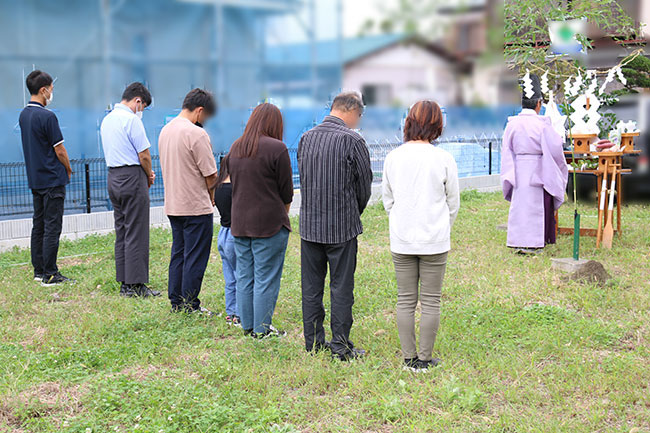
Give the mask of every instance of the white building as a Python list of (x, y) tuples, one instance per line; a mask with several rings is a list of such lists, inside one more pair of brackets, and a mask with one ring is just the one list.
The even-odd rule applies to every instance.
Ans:
[(355, 55), (345, 57), (342, 88), (350, 90), (360, 90), (364, 96), (366, 104), (372, 106), (409, 106), (418, 100), (433, 99), (443, 106), (461, 104), (459, 84), (456, 74), (457, 62), (442, 48), (438, 45), (420, 41), (414, 38), (397, 37), (379, 46), (368, 41), (371, 37), (345, 40), (346, 45), (366, 45), (367, 49), (362, 48), (355, 50)]

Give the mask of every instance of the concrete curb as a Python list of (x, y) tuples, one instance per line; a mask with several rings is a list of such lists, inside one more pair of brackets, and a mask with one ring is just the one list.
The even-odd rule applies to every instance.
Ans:
[[(113, 232), (114, 228), (113, 211), (108, 211), (85, 214), (64, 215), (62, 235), (63, 239), (73, 240), (82, 238), (89, 235), (96, 234), (102, 235)], [(0, 220), (0, 252), (7, 251), (15, 247), (22, 248), (28, 248), (30, 244), (30, 239), (32, 224), (32, 219)], [(499, 174), (475, 177), (461, 178), (459, 182), (461, 190), (475, 189), (481, 192), (489, 192), (499, 190), (500, 186)], [(169, 221), (163, 211), (163, 207), (151, 207), (150, 212), (150, 223), (152, 227), (169, 228)], [(296, 190), (289, 214), (293, 216), (298, 215), (300, 207), (300, 191)], [(370, 204), (375, 204), (381, 200), (381, 184), (373, 184)], [(215, 209), (215, 223), (219, 223), (219, 216)]]

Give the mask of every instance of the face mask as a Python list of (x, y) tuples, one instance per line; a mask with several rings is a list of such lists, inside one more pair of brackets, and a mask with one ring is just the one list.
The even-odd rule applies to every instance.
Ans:
[(143, 115), (143, 111), (138, 110), (138, 104), (140, 104), (140, 102), (136, 102), (135, 115), (140, 119), (142, 119)]
[(53, 99), (53, 91), (50, 91), (50, 93), (49, 97), (46, 98), (46, 103), (47, 101), (46, 105), (50, 105), (52, 103)]

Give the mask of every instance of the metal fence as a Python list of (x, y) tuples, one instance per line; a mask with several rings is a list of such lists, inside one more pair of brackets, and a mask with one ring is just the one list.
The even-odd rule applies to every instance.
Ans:
[[(452, 154), (457, 164), (460, 177), (467, 177), (494, 174), (500, 173), (501, 149), (502, 138), (496, 134), (482, 135), (445, 137), (438, 140), (436, 145)], [(394, 140), (386, 140), (382, 141), (376, 141), (368, 145), (373, 173), (375, 180), (381, 180), (384, 161), (388, 153), (400, 145), (401, 143)]]
[[(112, 210), (107, 188), (107, 178), (108, 170), (103, 158), (71, 160), (73, 172), (70, 183), (67, 187), (65, 205), (66, 213), (90, 213), (94, 211)], [(457, 162), (460, 177), (465, 177), (499, 173), (502, 138), (495, 136), (484, 136), (452, 137), (439, 140), (436, 144), (451, 153)], [(17, 163), (0, 163), (0, 219), (24, 217), (31, 215), (33, 209), (31, 192), (28, 186), (25, 165), (22, 161)], [(380, 182), (386, 155), (401, 144), (393, 140), (382, 142), (376, 141), (368, 144), (371, 164), (375, 180)], [(163, 204), (164, 196), (162, 173), (158, 155), (153, 155), (152, 166), (157, 175), (156, 181), (149, 191), (152, 206)], [(297, 149), (290, 149), (289, 153), (293, 170), (294, 185), (299, 188), (300, 182), (298, 172)], [(223, 154), (214, 154), (218, 165)]]
[[(90, 213), (94, 211), (113, 210), (107, 191), (107, 181), (108, 169), (103, 158), (70, 160), (73, 174), (66, 189), (65, 207), (66, 213)], [(31, 191), (28, 186), (25, 163), (0, 163), (0, 218), (5, 219), (31, 215), (33, 208)], [(159, 156), (152, 155), (152, 167), (157, 175), (156, 181), (149, 191), (151, 206), (162, 205), (164, 198), (164, 193)], [(218, 154), (215, 157), (218, 165), (222, 155)]]

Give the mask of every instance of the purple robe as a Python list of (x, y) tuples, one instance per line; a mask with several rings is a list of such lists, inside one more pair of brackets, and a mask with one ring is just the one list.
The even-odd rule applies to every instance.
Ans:
[(552, 212), (556, 210), (563, 204), (568, 177), (568, 170), (563, 151), (563, 141), (554, 129), (549, 118), (537, 115), (534, 111), (525, 109), (517, 116), (510, 117), (504, 133), (501, 158), (501, 179), (504, 198), (511, 202), (508, 221), (507, 246), (521, 248), (540, 248), (545, 246), (545, 228), (548, 224), (545, 212), (545, 192), (552, 197)]

